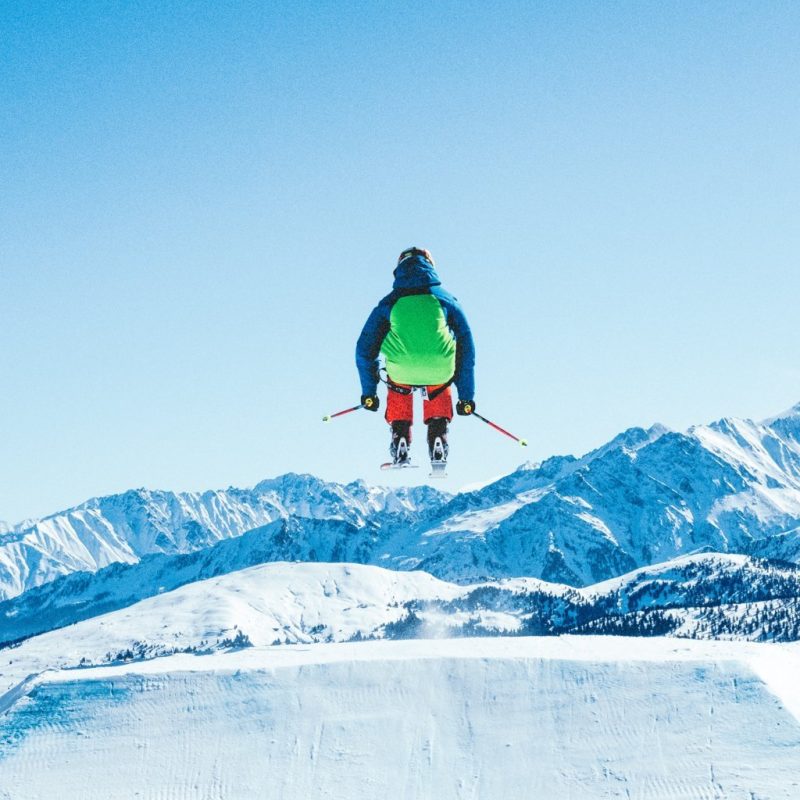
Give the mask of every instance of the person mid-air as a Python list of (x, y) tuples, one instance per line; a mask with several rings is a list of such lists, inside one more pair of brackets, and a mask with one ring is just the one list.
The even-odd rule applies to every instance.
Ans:
[(376, 393), (380, 375), (380, 354), (384, 357), (387, 376), (387, 405), (385, 417), (392, 430), (390, 450), (393, 467), (410, 466), (411, 427), (413, 422), (413, 390), (419, 387), (423, 392), (423, 420), (427, 427), (427, 439), (433, 474), (444, 472), (448, 454), (447, 430), (453, 415), (451, 384), (456, 384), (459, 398), (456, 408), (458, 415), (471, 415), (475, 409), (474, 394), (474, 342), (466, 317), (456, 298), (443, 289), (428, 250), (412, 247), (401, 252), (394, 274), (393, 291), (379, 302), (367, 319), (356, 346), (356, 361), (362, 389), (361, 405), (368, 410), (377, 411), (380, 403)]

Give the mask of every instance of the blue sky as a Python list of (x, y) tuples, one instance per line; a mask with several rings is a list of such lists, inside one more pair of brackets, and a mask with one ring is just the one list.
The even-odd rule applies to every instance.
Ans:
[(386, 453), (387, 429), (380, 417), (360, 412), (323, 427), (320, 416), (358, 401), (353, 344), (370, 309), (389, 289), (398, 251), (414, 243), (431, 249), (446, 287), (459, 297), (470, 318), (478, 347), (477, 409), (531, 441), (525, 452), (475, 420), (456, 420), (451, 433), (451, 490), (555, 453), (585, 452), (627, 427), (662, 422), (677, 429), (725, 415), (764, 417), (800, 400), (797, 311), (800, 198), (800, 5), (780, 2), (674, 3), (44, 3), (0, 4), (0, 185), (0, 520), (17, 521), (130, 487), (197, 489), (244, 485), (291, 470), (389, 484), (426, 479), (426, 470), (389, 476), (376, 470)]

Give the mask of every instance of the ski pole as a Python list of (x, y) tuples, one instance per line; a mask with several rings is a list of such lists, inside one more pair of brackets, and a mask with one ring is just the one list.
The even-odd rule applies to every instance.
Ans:
[(360, 404), (353, 407), (334, 413), (329, 415), (323, 416), (322, 421), (325, 422), (329, 422), (333, 419), (340, 416), (356, 411), (364, 407)]
[(473, 411), (471, 415), (476, 417), (492, 427), (496, 430), (514, 440), (522, 446), (528, 446), (527, 441), (518, 437), (486, 418), (474, 411)]

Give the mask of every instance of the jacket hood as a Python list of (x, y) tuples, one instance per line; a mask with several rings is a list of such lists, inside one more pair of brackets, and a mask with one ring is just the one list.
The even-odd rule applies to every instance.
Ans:
[(394, 281), (393, 288), (403, 290), (423, 288), (442, 284), (432, 264), (422, 256), (416, 255), (403, 260), (394, 271)]

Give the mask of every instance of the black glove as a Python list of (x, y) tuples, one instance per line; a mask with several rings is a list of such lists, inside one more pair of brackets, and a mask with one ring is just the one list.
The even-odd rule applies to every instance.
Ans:
[(474, 400), (459, 400), (456, 405), (456, 410), (458, 415), (465, 416), (471, 415), (475, 410), (476, 405)]
[(380, 401), (377, 395), (361, 395), (361, 405), (367, 410), (375, 412), (379, 409), (380, 405)]

